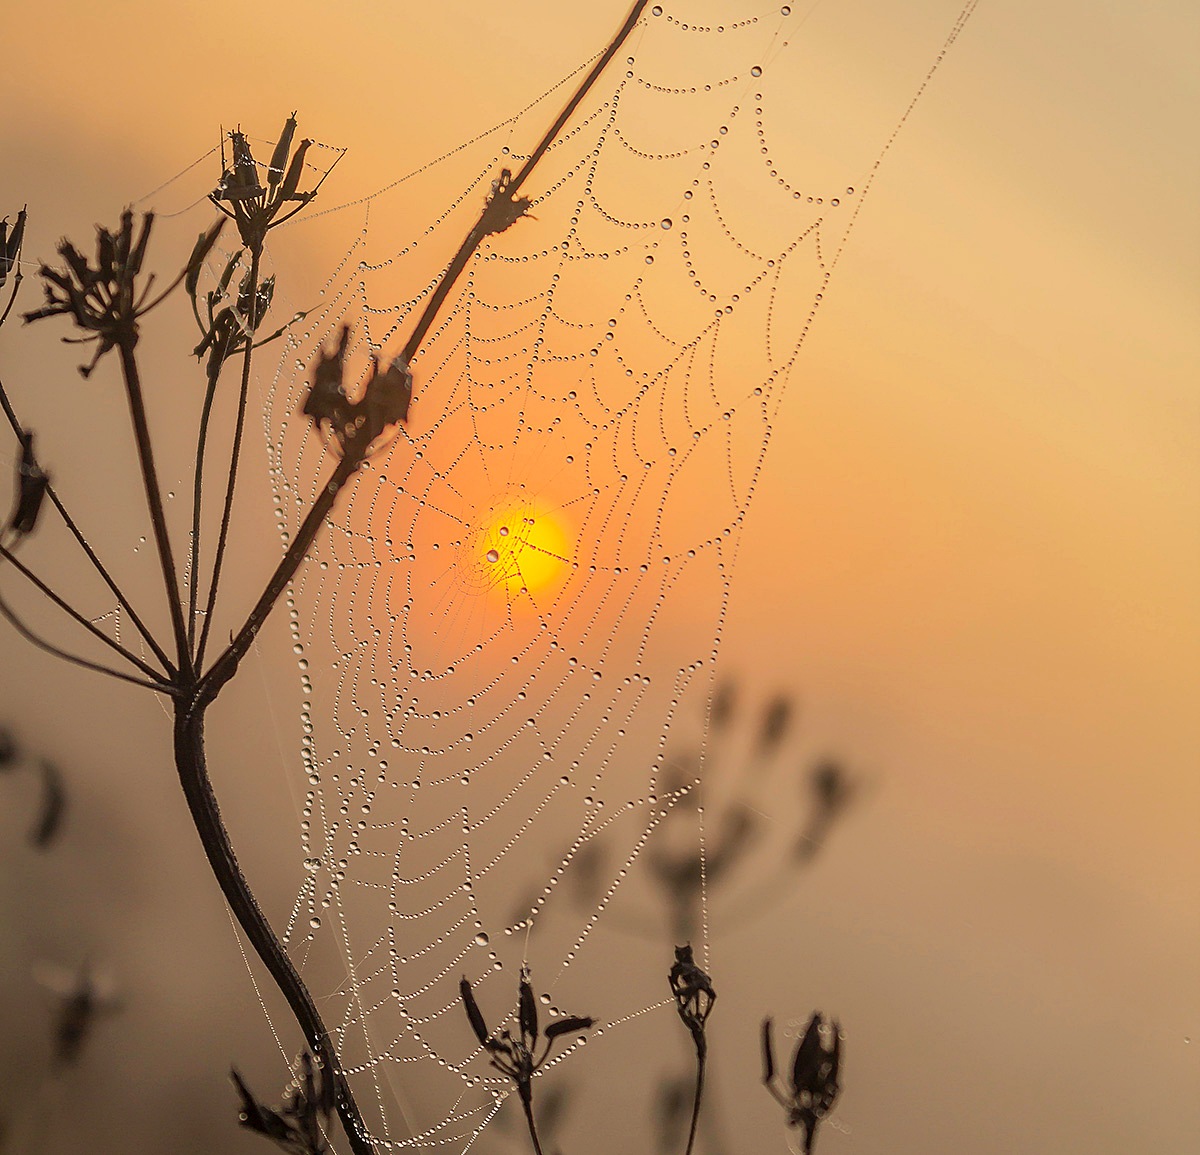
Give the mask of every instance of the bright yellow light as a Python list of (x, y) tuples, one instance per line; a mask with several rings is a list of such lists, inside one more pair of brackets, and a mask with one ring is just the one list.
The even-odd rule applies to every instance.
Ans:
[(569, 573), (571, 541), (561, 521), (548, 511), (527, 506), (511, 506), (495, 512), (478, 538), (482, 567), (496, 586), (503, 586), (510, 595), (543, 592), (561, 583)]

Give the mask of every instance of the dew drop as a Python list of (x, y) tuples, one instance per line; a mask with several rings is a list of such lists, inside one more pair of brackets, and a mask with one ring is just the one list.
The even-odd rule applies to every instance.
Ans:
[(673, 226), (673, 221), (669, 218), (664, 218), (660, 223), (660, 227), (664, 230), (670, 230)]
[(754, 77), (758, 77), (762, 75), (762, 68), (756, 65), (751, 68), (751, 75)]
[(489, 945), (490, 940), (488, 934), (484, 932), (479, 932), (474, 939), (476, 945), (483, 947)]
[(311, 857), (309, 858), (305, 858), (303, 864), (305, 870), (311, 873), (315, 872), (319, 869), (320, 863), (320, 859)]
[(494, 549), (489, 549), (486, 554), (486, 560), (491, 563), (496, 563), (499, 559), (499, 555), (498, 551)]
[(309, 924), (312, 929), (319, 929), (321, 925), (321, 918), (314, 916), (309, 920)]

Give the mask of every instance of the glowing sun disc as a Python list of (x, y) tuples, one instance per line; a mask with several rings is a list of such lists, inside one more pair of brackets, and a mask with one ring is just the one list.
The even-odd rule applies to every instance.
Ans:
[(571, 540), (561, 521), (548, 511), (526, 507), (512, 507), (496, 511), (485, 526), (478, 540), (483, 566), (494, 575), (496, 586), (502, 586), (511, 595), (525, 590), (532, 594), (543, 592), (561, 583), (569, 573)]

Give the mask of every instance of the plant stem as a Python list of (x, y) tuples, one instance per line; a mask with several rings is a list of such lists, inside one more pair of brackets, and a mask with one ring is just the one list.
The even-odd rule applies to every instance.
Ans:
[(334, 1084), (337, 1110), (354, 1155), (374, 1155), (374, 1148), (329, 1033), (308, 990), (258, 904), (236, 860), (207, 772), (203, 736), (206, 707), (193, 701), (175, 705), (174, 749), (176, 766), (188, 807), (212, 870), (235, 917), (289, 1005), (304, 1034), (310, 1052), (324, 1066)]
[[(147, 644), (162, 664), (169, 676), (175, 674), (175, 668), (100, 560), (66, 509), (53, 486), (48, 484), (46, 488), (46, 495), (53, 505), (99, 575), (114, 595)], [(10, 402), (2, 382), (0, 380), (0, 405), (18, 438), (24, 437), (26, 431)]]
[(20, 561), (15, 552), (7, 547), (0, 545), (0, 558), (6, 560), (47, 598), (100, 641), (140, 670), (155, 682), (160, 680), (158, 671), (140, 659), (104, 633), (95, 624), (80, 613)]
[(219, 358), (214, 355), (210, 361), (207, 384), (198, 433), (193, 490), (193, 505), (190, 548), (192, 575), (189, 585), (187, 626), (189, 650), (194, 646), (199, 582), (203, 473), (208, 430), (220, 370), (223, 365), (223, 356)]
[[(646, 5), (646, 0), (637, 0), (620, 29), (558, 116), (508, 187), (507, 194), (514, 197), (617, 51), (633, 29)], [(485, 223), (488, 205), (484, 210), (452, 259), (420, 317), (403, 350), (403, 359), (410, 364), (441, 306), (471, 256), (488, 233)]]
[(703, 1095), (706, 1064), (706, 1047), (702, 1036), (697, 1042), (697, 1069), (695, 1091), (688, 1142), (685, 1151), (685, 1155), (692, 1155), (695, 1140), (697, 1132), (698, 1122)]
[(195, 697), (198, 708), (202, 709), (214, 699), (221, 689), (231, 678), (277, 600), (294, 576), (319, 530), (325, 522), (339, 492), (361, 462), (358, 458), (345, 457), (340, 460), (329, 481), (321, 490), (256, 604), (226, 650), (220, 655), (196, 686)]
[(23, 636), (34, 645), (59, 658), (86, 669), (159, 692), (171, 694), (175, 691), (173, 687), (160, 681), (148, 681), (68, 652), (43, 639), (28, 627), (11, 608), (1, 595), (0, 598), (0, 614)]
[(251, 266), (249, 272), (249, 313), (236, 420), (222, 517), (209, 588), (204, 622), (196, 652), (195, 663), (197, 669), (201, 668), (214, 613), (234, 499), (244, 428), (254, 344), (253, 335), (258, 325), (258, 284), (261, 250), (258, 245), (251, 249)]
[(135, 336), (123, 336), (118, 345), (145, 490), (176, 642), (180, 670), (190, 674), (192, 666), (178, 585), (176, 570), (161, 497), (135, 353)]
[(532, 1096), (531, 1087), (523, 1085), (518, 1088), (533, 1147), (536, 1155), (543, 1155), (532, 1109)]

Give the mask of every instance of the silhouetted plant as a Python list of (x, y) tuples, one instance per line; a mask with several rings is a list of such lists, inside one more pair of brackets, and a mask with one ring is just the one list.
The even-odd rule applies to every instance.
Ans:
[(700, 1110), (703, 1098), (707, 1052), (706, 1024), (717, 997), (710, 976), (695, 963), (691, 944), (675, 948), (675, 961), (669, 973), (669, 982), (679, 1016), (691, 1035), (696, 1053), (696, 1079), (691, 1121), (685, 1155), (691, 1155), (695, 1141)]
[[(71, 970), (48, 963), (35, 962), (30, 969), (37, 981), (54, 998), (54, 1008), (48, 1027), (50, 1046), (49, 1062), (39, 1076), (46, 1083), (52, 1082), (66, 1069), (76, 1065), (98, 1017), (116, 1006), (109, 983), (97, 978), (89, 962)], [(50, 851), (61, 837), (67, 802), (65, 777), (51, 761), (27, 754), (7, 728), (0, 727), (0, 776), (13, 779), (34, 777), (38, 785), (38, 804), (27, 834), (28, 843), (41, 854)], [(26, 1126), (38, 1127), (39, 1095), (30, 1095), (18, 1112)], [(15, 1131), (14, 1120), (0, 1118), (0, 1151), (8, 1151), (7, 1143)]]
[(335, 1086), (322, 1061), (305, 1049), (296, 1062), (297, 1072), (285, 1089), (281, 1106), (278, 1111), (265, 1106), (254, 1097), (235, 1068), (230, 1073), (242, 1101), (239, 1117), (242, 1126), (269, 1139), (289, 1155), (327, 1155), (330, 1150), (326, 1137), (335, 1107)]
[(460, 994), (469, 1023), (480, 1044), (490, 1057), (490, 1064), (512, 1081), (521, 1101), (535, 1153), (543, 1155), (533, 1109), (532, 1083), (534, 1076), (547, 1064), (556, 1040), (565, 1035), (578, 1033), (591, 1028), (594, 1022), (593, 1018), (568, 1016), (554, 1020), (539, 1034), (539, 1019), (536, 1000), (529, 979), (529, 969), (523, 967), (519, 979), (518, 1004), (518, 1030), (515, 1034), (506, 1027), (490, 1031), (474, 997), (470, 982), (464, 977), (460, 984)]
[(786, 1111), (788, 1126), (804, 1128), (804, 1153), (811, 1155), (818, 1124), (830, 1111), (840, 1090), (841, 1033), (837, 1020), (827, 1025), (819, 1011), (811, 1016), (805, 1031), (796, 1048), (789, 1078), (786, 1083), (776, 1077), (771, 1018), (764, 1019), (762, 1030), (763, 1081), (768, 1090)]
[[(275, 280), (261, 271), (267, 234), (310, 204), (328, 173), (304, 189), (310, 140), (298, 141), (295, 113), (286, 122), (264, 172), (240, 128), (228, 134), (231, 153), (209, 198), (224, 218), (234, 220), (240, 244), (218, 273), (208, 266), (226, 220), (201, 231), (184, 266), (163, 288), (146, 268), (155, 215), (125, 210), (116, 229), (97, 228), (93, 259), (64, 239), (58, 247), (61, 265), (40, 267), (46, 303), (24, 314), (27, 323), (65, 316), (77, 333), (63, 340), (95, 347), (79, 372), (87, 379), (111, 352), (118, 361), (170, 624), (168, 638), (148, 626), (64, 506), (36, 452), (34, 433), (21, 423), (1, 382), (0, 403), (20, 445), (13, 511), (0, 529), (0, 563), (9, 567), (120, 663), (105, 664), (58, 646), (37, 632), (0, 596), (0, 612), (34, 645), (83, 667), (147, 689), (167, 699), (173, 715), (175, 765), (194, 825), (229, 908), (284, 996), (307, 1043), (279, 1110), (257, 1101), (236, 1070), (231, 1073), (241, 1101), (240, 1122), (294, 1155), (326, 1155), (332, 1114), (337, 1112), (354, 1155), (374, 1155), (375, 1147), (316, 1003), (257, 902), (238, 864), (209, 779), (204, 739), (206, 713), (237, 672), (264, 622), (295, 576), (340, 493), (371, 454), (407, 419), (415, 385), (410, 367), (441, 306), (483, 239), (512, 227), (529, 213), (523, 185), (636, 23), (646, 3), (640, 0), (518, 172), (500, 171), (477, 218), (429, 296), (401, 352), (384, 367), (376, 359), (364, 387), (351, 391), (344, 377), (351, 330), (342, 328), (333, 351), (320, 350), (303, 412), (330, 441), (338, 457), (260, 594), (213, 658), (209, 654), (241, 461), (254, 352), (287, 331), (303, 312), (261, 336), (275, 296)], [(205, 389), (198, 422), (185, 582), (181, 582), (164, 506), (138, 357), (141, 324), (182, 285), (201, 335), (192, 352), (203, 364)], [(754, 808), (743, 797), (713, 815), (704, 859), (653, 842), (645, 858), (682, 939), (695, 930), (702, 885), (722, 885), (746, 857), (760, 830)], [(559, 1039), (592, 1027), (590, 1017), (561, 1017), (541, 1029), (528, 971), (522, 968), (518, 986), (517, 1028), (489, 1030), (467, 978), (459, 986), (464, 1009), (479, 1044), (518, 1093), (536, 1155), (542, 1152), (533, 1106), (533, 1080), (546, 1066)], [(54, 510), (145, 646), (145, 656), (101, 629), (23, 561), (24, 545), (50, 510)], [(806, 1152), (838, 1092), (839, 1040), (825, 1047), (823, 1020), (815, 1014), (797, 1051), (789, 1086), (775, 1085), (769, 1019), (764, 1025), (765, 1083), (805, 1134)], [(675, 1006), (694, 1043), (697, 1073), (686, 1155), (695, 1148), (708, 1053), (706, 1025), (717, 995), (687, 946), (677, 947), (669, 979)], [(241, 363), (216, 541), (209, 558), (201, 547), (212, 413), (223, 370), (235, 358)], [(838, 765), (827, 762), (810, 779), (817, 804), (786, 869), (808, 860), (854, 792)], [(78, 1054), (100, 1003), (88, 971), (64, 1001), (55, 1034), (58, 1061), (69, 1064)], [(747, 776), (758, 775), (785, 742), (795, 710), (789, 699), (773, 699), (761, 719)], [(665, 783), (662, 823), (682, 821), (699, 771), (698, 758), (683, 758)], [(61, 775), (42, 764), (43, 808), (32, 839), (48, 846), (59, 826), (65, 801)], [(2, 323), (17, 297), (25, 210), (0, 233), (0, 289), (16, 273)], [(728, 687), (713, 701), (709, 720), (717, 732), (730, 725), (736, 710)], [(15, 759), (0, 735), (0, 772)]]
[[(203, 735), (207, 711), (237, 671), (262, 625), (302, 563), (341, 491), (388, 430), (406, 419), (413, 386), (409, 366), (449, 292), (484, 238), (514, 225), (529, 208), (522, 186), (639, 20), (646, 0), (637, 0), (622, 25), (516, 175), (505, 169), (493, 183), (490, 196), (427, 301), (399, 357), (382, 373), (377, 366), (359, 399), (350, 399), (342, 378), (349, 333), (344, 331), (334, 354), (322, 354), (304, 412), (333, 435), (341, 454), (260, 595), (216, 657), (207, 661), (240, 466), (254, 350), (286, 329), (260, 339), (259, 331), (274, 296), (274, 280), (260, 273), (265, 236), (312, 201), (320, 185), (302, 189), (309, 140), (293, 146), (298, 125), (294, 113), (284, 125), (262, 183), (249, 138), (238, 129), (229, 134), (231, 155), (209, 200), (235, 224), (249, 267), (230, 291), (243, 257), (235, 252), (200, 304), (199, 283), (224, 221), (201, 233), (184, 268), (160, 291), (144, 269), (155, 217), (126, 210), (116, 230), (97, 228), (95, 257), (90, 261), (67, 239), (60, 244), (61, 267), (41, 266), (46, 304), (25, 314), (27, 322), (66, 316), (80, 335), (63, 339), (96, 346), (92, 358), (79, 369), (88, 378), (111, 351), (117, 354), (170, 622), (170, 640), (161, 639), (148, 627), (63, 504), (34, 451), (34, 436), (19, 419), (1, 382), (0, 403), (21, 445), (15, 509), (0, 533), (0, 559), (122, 663), (110, 666), (59, 647), (36, 632), (1, 598), (0, 611), (34, 645), (83, 667), (151, 690), (169, 700), (174, 714), (174, 761), (192, 818), (215, 876), (238, 922), (284, 996), (304, 1034), (311, 1060), (320, 1070), (355, 1155), (372, 1155), (374, 1147), (316, 1003), (262, 911), (236, 860), (208, 775)], [(137, 355), (141, 321), (183, 284), (201, 333), (195, 355), (204, 358), (207, 387), (198, 426), (186, 594), (181, 582), (165, 513)], [(145, 659), (83, 615), (16, 555), (39, 521), (47, 499), (150, 652)], [(217, 539), (208, 568), (206, 600), (201, 610), (203, 493), (213, 401), (223, 367), (240, 356), (240, 379)], [(0, 239), (4, 280), (18, 263), (25, 212)], [(524, 1072), (522, 1051), (512, 1051), (513, 1071)]]

